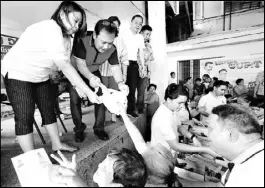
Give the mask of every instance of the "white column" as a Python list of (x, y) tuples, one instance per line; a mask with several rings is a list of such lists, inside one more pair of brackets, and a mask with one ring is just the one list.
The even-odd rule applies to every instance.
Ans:
[(152, 28), (153, 29), (151, 39), (151, 43), (153, 50), (155, 60), (151, 67), (151, 83), (153, 83), (157, 85), (157, 92), (160, 98), (160, 101), (162, 101), (164, 97), (165, 90), (168, 84), (169, 73), (168, 72), (167, 68), (168, 66), (166, 48), (166, 35), (165, 14), (165, 1), (148, 1), (148, 12), (149, 24)]

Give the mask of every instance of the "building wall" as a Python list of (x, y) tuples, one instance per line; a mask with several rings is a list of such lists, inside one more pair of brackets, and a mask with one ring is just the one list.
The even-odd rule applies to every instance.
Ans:
[(203, 59), (219, 57), (226, 58), (254, 57), (255, 56), (264, 56), (264, 8), (232, 14), (231, 30), (229, 30), (229, 16), (226, 16), (225, 21), (225, 31), (223, 31), (223, 7), (224, 1), (194, 1), (194, 31), (192, 35), (188, 40), (169, 44), (167, 46), (168, 74), (172, 71), (178, 72), (178, 61)]
[(200, 59), (198, 60), (216, 58), (220, 57), (225, 58), (234, 58), (249, 57), (264, 56), (264, 27), (259, 27), (250, 30), (232, 31), (227, 31), (222, 34), (210, 35), (206, 37), (202, 37), (181, 42), (179, 42), (168, 45), (167, 51), (168, 61), (168, 73), (172, 71), (178, 72), (178, 61), (191, 60)]
[[(191, 36), (193, 37), (200, 36), (217, 33), (223, 31), (223, 27), (225, 24), (225, 30), (229, 30), (230, 16), (228, 15), (225, 16), (225, 21), (224, 23), (223, 10), (224, 12), (223, 5), (224, 1), (198, 1), (194, 2), (194, 12), (194, 31)], [(258, 9), (234, 13), (231, 16), (231, 29), (237, 29), (255, 26), (264, 24), (264, 7)]]

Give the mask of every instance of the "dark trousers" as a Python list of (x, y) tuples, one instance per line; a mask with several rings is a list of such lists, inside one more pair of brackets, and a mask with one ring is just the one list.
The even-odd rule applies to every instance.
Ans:
[(54, 110), (55, 100), (55, 90), (49, 80), (44, 82), (36, 83), (29, 82), (13, 79), (9, 79), (7, 74), (4, 79), (5, 84), (8, 98), (9, 98), (12, 107), (14, 111), (15, 117), (14, 116), (15, 122), (15, 134), (19, 136), (28, 134), (33, 132), (33, 124), (34, 120), (35, 104), (38, 107), (41, 114), (42, 120), (42, 125), (48, 125), (57, 122), (56, 117)]
[(130, 112), (134, 112), (135, 108), (135, 92), (137, 87), (139, 76), (139, 74), (138, 65), (136, 61), (131, 61), (130, 59), (129, 64), (127, 71), (127, 79), (126, 84), (128, 85), (129, 89), (129, 95), (127, 97), (128, 101), (128, 105), (127, 112), (132, 113)]
[(138, 77), (140, 78), (138, 78), (137, 89), (137, 101), (136, 106), (139, 112), (141, 109), (141, 111), (144, 110), (145, 105), (144, 104), (145, 91), (147, 87), (148, 83), (148, 79), (147, 77), (143, 78)]
[[(76, 91), (71, 84), (69, 82), (68, 89), (70, 96), (70, 103), (71, 113), (73, 120), (74, 125), (75, 123), (74, 131), (77, 132), (81, 132), (85, 130), (85, 125), (83, 125), (82, 120), (81, 100), (81, 99)], [(93, 127), (94, 131), (99, 131), (104, 130), (105, 114), (105, 108), (104, 104), (94, 104), (95, 108), (94, 110), (95, 116), (95, 122)], [(90, 81), (80, 74), (81, 77), (84, 81), (90, 88), (90, 89), (94, 91), (94, 88), (90, 87), (89, 82)], [(99, 71), (97, 71), (93, 73), (93, 74), (101, 79), (101, 76)], [(98, 97), (102, 95), (102, 91), (100, 88), (99, 91), (97, 93)]]

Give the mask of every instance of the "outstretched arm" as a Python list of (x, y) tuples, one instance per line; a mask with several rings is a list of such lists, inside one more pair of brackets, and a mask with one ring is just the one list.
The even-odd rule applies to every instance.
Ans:
[(143, 137), (138, 129), (131, 121), (127, 115), (125, 108), (120, 104), (118, 104), (120, 109), (120, 114), (122, 117), (126, 128), (132, 140), (137, 151), (141, 154), (143, 154), (148, 148), (147, 144), (146, 143), (143, 138)]

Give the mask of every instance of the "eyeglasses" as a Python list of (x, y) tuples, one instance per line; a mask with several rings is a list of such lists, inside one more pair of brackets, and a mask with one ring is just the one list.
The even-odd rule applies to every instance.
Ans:
[(109, 21), (105, 20), (101, 23), (106, 26), (111, 25), (113, 27), (117, 28), (115, 24)]

